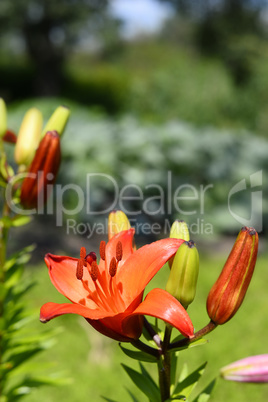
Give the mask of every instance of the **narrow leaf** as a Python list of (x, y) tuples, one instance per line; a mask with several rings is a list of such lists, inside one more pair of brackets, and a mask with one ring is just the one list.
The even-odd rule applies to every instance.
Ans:
[(27, 215), (18, 215), (12, 219), (11, 224), (12, 226), (17, 227), (25, 225), (29, 223), (32, 219), (32, 217)]
[(141, 371), (142, 375), (146, 377), (151, 383), (153, 387), (155, 387), (158, 391), (158, 388), (156, 384), (153, 379), (149, 373), (145, 368), (143, 364), (142, 366), (142, 363), (139, 363), (139, 364)]
[(129, 357), (136, 360), (146, 362), (151, 362), (155, 363), (159, 360), (157, 358), (151, 355), (141, 351), (136, 351), (123, 347), (119, 342), (119, 345), (122, 351)]
[(181, 382), (177, 384), (177, 385), (174, 392), (173, 397), (177, 397), (179, 395), (183, 395), (187, 398), (188, 398), (202, 375), (206, 366), (207, 362), (205, 362)]
[(194, 402), (206, 402), (210, 399), (211, 395), (212, 392), (216, 384), (216, 378), (215, 378), (207, 385), (205, 389), (202, 390), (199, 394), (193, 401)]
[(177, 363), (178, 357), (176, 353), (172, 353), (171, 356), (171, 371), (170, 375), (171, 389), (171, 393), (173, 392), (175, 387), (176, 381)]
[(15, 264), (20, 265), (22, 265), (28, 262), (31, 257), (31, 254), (35, 247), (34, 245), (30, 245), (15, 253), (7, 260), (4, 267), (6, 271), (7, 271), (12, 268)]
[(187, 363), (184, 363), (181, 371), (180, 374), (179, 378), (179, 382), (181, 382), (186, 379), (187, 375), (188, 377), (188, 372), (189, 372)]
[(201, 346), (208, 343), (208, 340), (202, 338), (195, 341), (191, 342), (188, 344), (175, 348), (169, 349), (173, 352), (174, 351), (180, 351), (185, 349), (189, 349), (193, 347), (200, 346)]
[(130, 390), (127, 389), (127, 391), (130, 396), (132, 400), (132, 402), (139, 402), (137, 398), (136, 400), (136, 397), (132, 394)]
[(151, 402), (160, 402), (160, 396), (159, 391), (155, 383), (150, 381), (147, 376), (145, 376), (142, 374), (123, 364), (121, 365), (137, 387), (148, 397)]

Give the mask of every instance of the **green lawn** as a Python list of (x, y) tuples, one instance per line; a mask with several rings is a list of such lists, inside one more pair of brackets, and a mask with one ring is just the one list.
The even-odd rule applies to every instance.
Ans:
[[(61, 327), (62, 331), (57, 337), (57, 344), (41, 355), (35, 360), (42, 363), (47, 371), (47, 362), (51, 364), (51, 371), (64, 371), (71, 382), (59, 387), (43, 387), (25, 398), (28, 402), (43, 401), (55, 402), (62, 399), (66, 402), (75, 402), (91, 400), (95, 402), (102, 402), (101, 394), (120, 402), (129, 400), (125, 388), (130, 389), (141, 402), (147, 400), (134, 387), (119, 364), (123, 362), (137, 368), (137, 363), (128, 360), (118, 347), (117, 343), (99, 334), (89, 326), (83, 318), (70, 315), (58, 318), (45, 325), (39, 324), (37, 312), (36, 321), (36, 327), (37, 331)], [(268, 322), (266, 312), (268, 298), (267, 293), (268, 272), (267, 267), (267, 255), (259, 258), (254, 276), (246, 298), (241, 308), (235, 317), (227, 324), (218, 328), (208, 336), (209, 343), (204, 346), (181, 352), (180, 359), (180, 365), (187, 361), (191, 371), (203, 362), (208, 361), (206, 373), (202, 381), (203, 386), (212, 378), (217, 375), (221, 367), (235, 360), (249, 355), (266, 353), (265, 341), (268, 333)], [(205, 305), (207, 294), (220, 271), (226, 256), (208, 257), (202, 255), (201, 260), (199, 283), (196, 299), (189, 308), (189, 313), (197, 331), (208, 322)], [(219, 379), (211, 400), (217, 402), (233, 401), (238, 402), (254, 400), (255, 402), (266, 401), (268, 397), (268, 385), (254, 385), (226, 382)], [(31, 276), (37, 281), (37, 285), (28, 295), (30, 304), (38, 308), (45, 302), (50, 301), (60, 302), (64, 301), (64, 297), (58, 294), (50, 282), (45, 265), (29, 268), (26, 272), (26, 276)], [(156, 277), (152, 286), (160, 286), (165, 283), (169, 268), (165, 267)], [(156, 368), (152, 364), (149, 368), (154, 375)]]

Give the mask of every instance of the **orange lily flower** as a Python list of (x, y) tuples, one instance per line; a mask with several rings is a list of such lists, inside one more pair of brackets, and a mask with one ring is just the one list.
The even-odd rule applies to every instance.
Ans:
[(92, 252), (88, 254), (83, 246), (80, 252), (80, 259), (62, 256), (47, 254), (45, 258), (51, 280), (56, 289), (73, 303), (47, 303), (41, 307), (40, 318), (41, 322), (46, 322), (53, 318), (64, 314), (73, 313), (83, 316), (93, 327), (101, 333), (116, 340), (130, 342), (140, 337), (143, 324), (143, 314), (159, 318), (177, 328), (184, 336), (189, 338), (193, 336), (193, 325), (186, 311), (178, 301), (166, 291), (161, 289), (154, 289), (147, 294), (146, 298), (142, 301), (145, 287), (159, 270), (176, 252), (183, 240), (170, 238), (157, 241), (133, 251), (133, 243), (134, 229), (129, 229), (114, 235), (107, 244), (100, 242), (100, 263), (96, 263), (96, 254)]

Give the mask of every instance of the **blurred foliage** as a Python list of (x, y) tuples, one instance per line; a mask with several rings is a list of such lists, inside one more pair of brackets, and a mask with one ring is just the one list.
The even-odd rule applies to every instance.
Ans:
[(252, 75), (251, 60), (259, 55), (258, 47), (252, 46), (252, 42), (256, 42), (267, 37), (265, 18), (262, 18), (262, 14), (267, 6), (267, 1), (263, 0), (220, 0), (212, 2), (207, 0), (199, 0), (189, 2), (185, 0), (159, 0), (170, 3), (177, 12), (178, 17), (177, 20), (178, 24), (182, 18), (182, 16), (188, 18), (188, 22), (193, 25), (195, 33), (195, 45), (202, 54), (207, 54), (219, 57), (225, 64), (229, 70), (235, 84), (239, 86), (246, 84)]
[[(87, 36), (87, 46), (98, 46), (102, 36), (107, 36), (107, 26), (111, 37), (118, 36), (118, 21), (110, 16), (108, 12), (109, 0), (58, 0), (56, 4), (54, 0), (19, 0), (12, 2), (1, 0), (0, 9), (0, 39), (3, 46), (6, 42), (14, 48), (16, 52), (23, 53), (23, 48), (34, 71), (32, 78), (32, 93), (40, 95), (51, 95), (60, 94), (62, 87), (62, 69), (64, 60), (68, 57), (70, 50), (75, 48)], [(6, 46), (6, 52), (10, 52), (10, 46)], [(107, 43), (112, 43), (110, 38)]]
[[(123, 208), (129, 212), (130, 217), (141, 221), (158, 222), (163, 225), (166, 219), (181, 218), (186, 220), (188, 224), (195, 224), (204, 226), (208, 223), (213, 226), (213, 232), (236, 232), (242, 225), (232, 217), (228, 209), (228, 194), (232, 187), (245, 178), (247, 189), (232, 196), (230, 200), (232, 211), (245, 219), (250, 219), (251, 205), (250, 175), (262, 170), (263, 210), (264, 222), (267, 226), (268, 212), (267, 196), (268, 184), (266, 180), (268, 143), (264, 138), (257, 137), (244, 131), (218, 130), (212, 127), (198, 128), (178, 120), (160, 124), (144, 123), (131, 116), (125, 116), (117, 120), (111, 119), (75, 104), (67, 102), (72, 111), (72, 117), (62, 143), (63, 163), (60, 172), (59, 182), (65, 185), (72, 183), (82, 188), (86, 198), (85, 204), (78, 206), (77, 191), (66, 191), (64, 198), (64, 207), (69, 210), (65, 215), (65, 219), (74, 218), (79, 222), (92, 222), (97, 216), (90, 213), (106, 209)], [(37, 100), (21, 103), (10, 110), (9, 127), (16, 129), (24, 111), (33, 104), (41, 108), (45, 116), (49, 116), (56, 104), (60, 102), (56, 100)], [(175, 191), (179, 188), (179, 196), (191, 197), (184, 200), (178, 200), (179, 207), (183, 212), (179, 213), (174, 199)], [(121, 196), (122, 204), (114, 204), (116, 189), (122, 190), (128, 184)], [(142, 198), (130, 201), (122, 199), (127, 196), (139, 197), (138, 187), (142, 192)], [(90, 187), (87, 183), (87, 174), (97, 174), (91, 179)], [(159, 187), (164, 191), (161, 199)], [(168, 205), (168, 196), (171, 203), (171, 211)], [(197, 193), (188, 186), (189, 184), (195, 188)], [(101, 214), (98, 212), (98, 219), (102, 219)], [(136, 214), (140, 209), (142, 213)]]
[[(234, 84), (230, 72), (221, 61), (214, 58), (202, 56), (193, 49), (183, 44), (176, 46), (160, 37), (159, 41), (146, 38), (134, 41), (127, 47), (123, 49), (121, 54), (113, 61), (101, 61), (96, 58), (83, 55), (72, 57), (67, 71), (71, 71), (71, 77), (83, 77), (84, 88), (88, 87), (88, 96), (84, 95), (86, 91), (80, 91), (83, 100), (87, 99), (88, 104), (92, 104), (94, 96), (98, 99), (98, 105), (107, 105), (107, 100), (111, 97), (117, 100), (115, 112), (127, 111), (143, 119), (159, 122), (177, 118), (191, 122), (200, 126), (211, 125), (220, 127), (239, 128), (246, 128), (265, 135), (268, 131), (267, 111), (268, 97), (268, 82), (267, 78), (268, 58), (268, 47), (265, 42), (247, 41), (247, 47), (257, 48), (262, 57), (248, 59), (254, 72), (246, 85), (238, 87)], [(106, 85), (106, 91), (100, 92), (96, 83), (95, 88), (92, 81), (99, 82), (99, 77), (104, 84), (109, 77), (113, 85)], [(65, 95), (72, 98), (72, 93), (66, 90)], [(90, 66), (85, 72), (84, 65)], [(76, 92), (77, 96), (77, 100), (80, 94)]]
[[(76, 0), (72, 16), (72, 0), (61, 0), (60, 7), (55, 8), (52, 1), (36, 3), (29, 0), (11, 5), (5, 0), (1, 3), (2, 17), (6, 16), (0, 29), (2, 47), (0, 51), (0, 94), (8, 101), (29, 98), (38, 93), (49, 95), (55, 93), (51, 88), (49, 75), (53, 74), (59, 95), (102, 110), (112, 115), (118, 115), (127, 112), (146, 120), (158, 122), (175, 119), (184, 120), (200, 126), (210, 125), (229, 128), (245, 128), (264, 135), (268, 133), (268, 81), (267, 77), (268, 59), (267, 28), (264, 16), (265, 1), (222, 0), (213, 2), (203, 0), (190, 2), (180, 0), (168, 1), (178, 8), (179, 12), (170, 17), (160, 33), (147, 37), (143, 35), (128, 41), (119, 36), (120, 22), (109, 14), (106, 1), (101, 2)], [(51, 18), (46, 26), (46, 46), (52, 46), (51, 58), (42, 45), (43, 40), (39, 34), (31, 35), (40, 56), (40, 66), (43, 62), (41, 81), (44, 91), (37, 91), (36, 80), (40, 80), (36, 60), (27, 53), (26, 41), (21, 30), (23, 21), (41, 31), (47, 12)], [(60, 59), (59, 64), (50, 60), (54, 53)], [(17, 6), (20, 13), (13, 18)], [(205, 41), (211, 48), (205, 50)]]
[(88, 71), (83, 70), (78, 72), (76, 68), (65, 68), (65, 79), (62, 93), (66, 97), (71, 97), (72, 100), (81, 102), (85, 104), (98, 106), (111, 114), (115, 114), (124, 110), (127, 98), (128, 84), (128, 78), (125, 72), (121, 69), (108, 65), (106, 66), (99, 66), (96, 70), (92, 69)]
[[(267, 107), (268, 103), (268, 81), (267, 77), (268, 61), (268, 45), (264, 42), (255, 42), (255, 38), (244, 38), (244, 45), (253, 50), (257, 49), (261, 56), (248, 58), (252, 75), (245, 85), (237, 87), (233, 81), (230, 71), (220, 60), (206, 56), (202, 56), (193, 49), (182, 44), (178, 47), (160, 38), (159, 41), (143, 38), (134, 42), (127, 47), (122, 47), (121, 51), (113, 59), (109, 56), (91, 55), (79, 53), (70, 57), (63, 70), (63, 83), (62, 96), (90, 106), (97, 107), (113, 115), (119, 115), (124, 112), (132, 113), (139, 118), (157, 122), (162, 122), (172, 119), (184, 120), (200, 126), (210, 125), (231, 128), (245, 128), (266, 136), (268, 131)], [(11, 67), (10, 60), (4, 58), (0, 63), (0, 82), (1, 94), (7, 100), (13, 94), (18, 99), (24, 99), (33, 93), (32, 82), (34, 68), (18, 57)], [(233, 46), (240, 46), (238, 42), (234, 42)]]

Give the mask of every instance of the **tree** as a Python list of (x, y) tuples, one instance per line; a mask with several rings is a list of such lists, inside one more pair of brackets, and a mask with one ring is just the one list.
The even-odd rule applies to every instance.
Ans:
[(229, 69), (236, 84), (243, 84), (247, 82), (251, 74), (251, 63), (253, 58), (256, 57), (257, 51), (256, 41), (265, 36), (265, 31), (264, 26), (261, 22), (261, 14), (263, 10), (268, 4), (267, 0), (195, 0), (191, 1), (183, 0), (157, 0), (163, 2), (170, 3), (178, 15), (188, 18), (195, 26), (195, 44), (203, 53), (220, 57), (225, 63)]
[(0, 36), (2, 39), (11, 33), (22, 38), (35, 71), (34, 90), (37, 95), (58, 94), (60, 88), (63, 62), (71, 49), (79, 40), (83, 36), (90, 35), (100, 30), (104, 26), (106, 21), (110, 18), (108, 14), (108, 0), (1, 0), (0, 5)]

